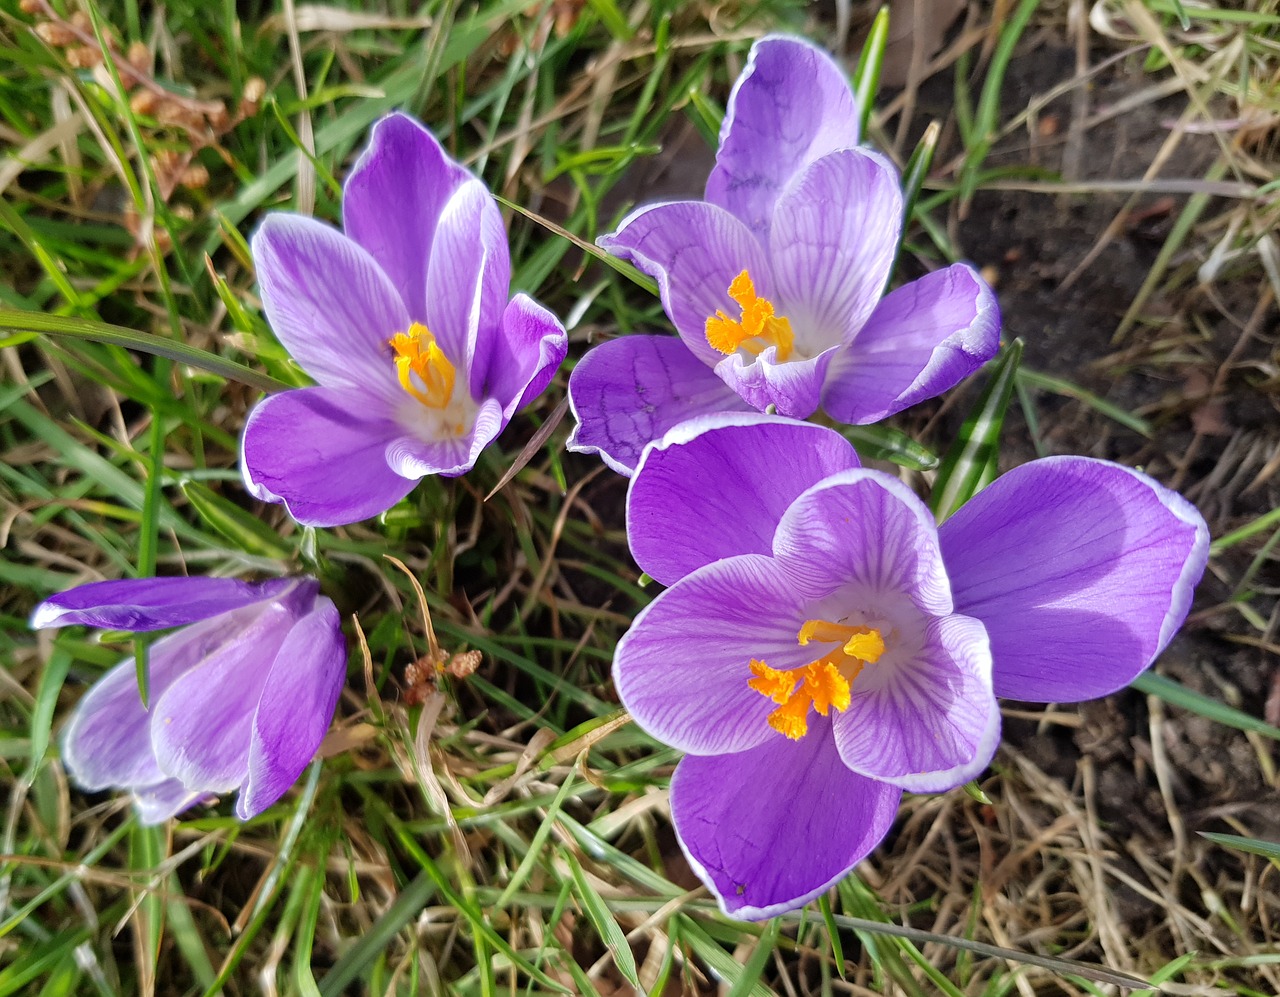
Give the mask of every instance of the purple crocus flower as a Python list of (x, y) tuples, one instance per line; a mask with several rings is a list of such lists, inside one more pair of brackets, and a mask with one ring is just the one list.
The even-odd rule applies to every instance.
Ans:
[(858, 424), (875, 422), (952, 387), (995, 355), (1000, 323), (994, 293), (970, 266), (953, 264), (882, 296), (899, 244), (904, 202), (897, 170), (881, 156), (858, 147), (859, 111), (843, 70), (824, 53), (802, 39), (774, 36), (757, 42), (729, 100), (714, 168), (701, 201), (677, 201), (639, 208), (598, 244), (657, 280), (663, 306), (680, 337), (628, 335), (590, 350), (571, 375), (570, 399), (578, 424), (568, 446), (581, 452), (598, 452), (610, 467), (629, 475), (645, 445), (685, 418), (716, 411), (767, 409), (801, 420), (821, 407), (836, 421)]
[(686, 422), (646, 449), (628, 491), (627, 530), (633, 556), (644, 571), (668, 587), (638, 616), (616, 650), (614, 677), (621, 699), (643, 729), (686, 753), (672, 777), (670, 807), (678, 838), (692, 866), (730, 915), (754, 920), (799, 907), (844, 877), (889, 831), (902, 791), (938, 792), (972, 779), (987, 767), (1001, 730), (996, 697), (1059, 702), (1096, 698), (1121, 688), (1152, 663), (1184, 619), (1208, 555), (1208, 529), (1193, 505), (1140, 473), (1112, 463), (1074, 456), (1039, 459), (1003, 475), (938, 527), (922, 502), (896, 478), (860, 467), (852, 447), (835, 431), (769, 416), (731, 413)]
[(510, 295), (511, 266), (500, 210), (482, 182), (447, 156), (433, 136), (412, 118), (394, 113), (375, 124), (372, 139), (343, 186), (343, 232), (309, 217), (285, 213), (270, 214), (254, 234), (252, 248), (265, 314), (279, 340), (318, 385), (269, 396), (249, 413), (242, 442), (242, 472), (248, 489), (261, 500), (285, 503), (291, 515), (304, 525), (329, 526), (355, 522), (389, 509), (425, 475), (458, 476), (471, 469), (482, 449), (497, 437), (516, 411), (544, 390), (567, 351), (567, 336), (557, 319), (525, 294)]
[(287, 578), (251, 583), (222, 578), (166, 577), (99, 582), (79, 586), (44, 601), (33, 612), (29, 625), (38, 629), (76, 624), (137, 632), (184, 627), (150, 645), (148, 656), (150, 709), (141, 705), (134, 658), (126, 659), (103, 676), (80, 700), (63, 732), (63, 760), (74, 782), (89, 791), (117, 788), (131, 792), (142, 823), (158, 823), (209, 797), (239, 788), (236, 815), (243, 820), (259, 814), (281, 797), (312, 759), (329, 726), (345, 676), (346, 647), (337, 610), (312, 578)]

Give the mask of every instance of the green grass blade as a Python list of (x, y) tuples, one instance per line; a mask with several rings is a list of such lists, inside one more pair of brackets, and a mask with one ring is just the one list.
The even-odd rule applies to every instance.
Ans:
[(940, 523), (995, 477), (1000, 435), (1023, 349), (1021, 339), (1015, 339), (1002, 352), (992, 366), (990, 380), (974, 408), (966, 419), (954, 443), (943, 458), (934, 486), (932, 504), (934, 513)]
[(1217, 723), (1247, 732), (1253, 732), (1280, 741), (1280, 729), (1206, 695), (1187, 688), (1175, 680), (1148, 670), (1130, 683), (1131, 687), (1146, 694), (1155, 695), (1170, 705), (1191, 711)]
[(575, 894), (583, 905), (583, 909), (600, 939), (613, 957), (615, 965), (622, 976), (638, 991), (642, 989), (634, 956), (624, 931), (610, 912), (605, 901), (588, 880), (574, 853), (565, 849), (562, 853), (571, 873), (575, 887)]
[(1220, 845), (1263, 857), (1275, 863), (1280, 864), (1280, 843), (1224, 833), (1202, 831), (1197, 833), (1201, 836)]
[(179, 362), (270, 393), (286, 390), (289, 386), (243, 365), (181, 342), (142, 333), (94, 320), (11, 309), (0, 309), (0, 329), (16, 332), (34, 332), (56, 338), (77, 339), (119, 346)]
[(878, 91), (879, 83), (889, 36), (889, 8), (883, 5), (876, 15), (852, 77), (856, 102), (860, 118), (858, 135), (866, 136), (868, 124)]

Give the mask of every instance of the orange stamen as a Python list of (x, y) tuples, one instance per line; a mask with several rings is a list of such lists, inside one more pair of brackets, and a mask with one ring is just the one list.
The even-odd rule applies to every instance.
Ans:
[[(456, 369), (437, 344), (434, 335), (422, 324), (414, 322), (407, 332), (397, 333), (388, 341), (395, 354), (394, 358), (399, 382), (405, 391), (424, 405), (436, 409), (444, 409), (452, 398), (456, 376)], [(419, 383), (413, 380), (415, 375)]]
[(771, 344), (777, 348), (776, 356), (779, 361), (787, 361), (794, 347), (794, 336), (788, 318), (775, 315), (775, 307), (771, 301), (757, 295), (749, 272), (745, 268), (730, 284), (728, 294), (740, 307), (741, 317), (735, 320), (720, 309), (706, 320), (705, 333), (709, 344), (720, 353), (730, 355), (740, 348), (754, 355), (758, 355)]

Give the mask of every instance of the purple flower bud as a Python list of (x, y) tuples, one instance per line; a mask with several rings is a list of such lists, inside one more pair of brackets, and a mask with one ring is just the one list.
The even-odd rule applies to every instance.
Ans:
[(345, 676), (346, 647), (337, 610), (312, 578), (275, 579), (255, 584), (219, 578), (173, 577), (111, 581), (82, 585), (37, 605), (30, 620), (33, 629), (77, 624), (135, 631), (183, 627), (151, 644), (148, 654), (150, 708), (142, 707), (132, 657), (112, 668), (81, 699), (63, 730), (63, 760), (73, 780), (85, 790), (122, 789), (131, 793), (143, 823), (159, 823), (200, 801), (238, 789), (237, 816), (247, 820), (278, 800), (311, 761), (330, 723)]

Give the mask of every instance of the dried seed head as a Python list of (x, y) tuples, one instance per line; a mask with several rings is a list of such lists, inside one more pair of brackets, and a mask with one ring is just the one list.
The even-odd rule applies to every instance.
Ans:
[(135, 115), (153, 116), (160, 99), (153, 91), (138, 88), (130, 97), (130, 107)]
[(126, 58), (129, 64), (140, 73), (145, 73), (149, 71), (151, 64), (151, 54), (147, 45), (139, 41), (135, 41), (129, 45)]
[(96, 67), (102, 63), (102, 52), (94, 46), (77, 46), (66, 50), (66, 57), (69, 64), (75, 68), (85, 69)]
[(245, 83), (241, 98), (245, 101), (255, 105), (259, 103), (265, 95), (266, 89), (266, 82), (260, 77), (255, 76), (248, 79)]
[(70, 22), (72, 27), (81, 32), (85, 32), (92, 33), (93, 28), (91, 20), (87, 14), (82, 11), (76, 11), (71, 15)]
[(199, 189), (207, 186), (210, 180), (210, 175), (207, 168), (199, 164), (192, 164), (183, 171), (180, 178), (181, 185), (189, 189)]
[(42, 12), (43, 6), (41, 0), (21, 0), (19, 7), (22, 12), (31, 15)]
[(74, 32), (64, 24), (53, 22), (42, 22), (34, 25), (34, 30), (38, 37), (47, 44), (54, 47), (64, 47), (74, 44), (78, 39)]

